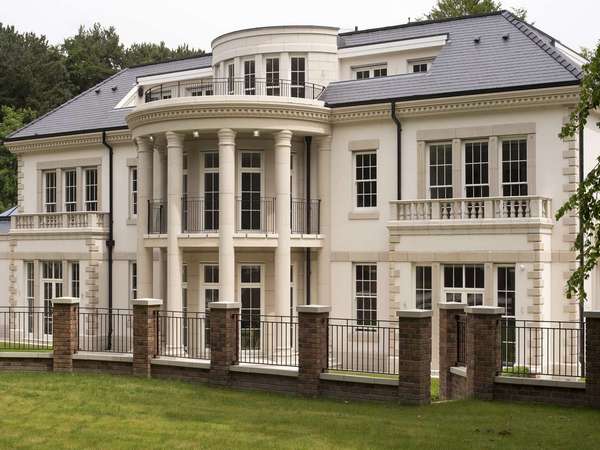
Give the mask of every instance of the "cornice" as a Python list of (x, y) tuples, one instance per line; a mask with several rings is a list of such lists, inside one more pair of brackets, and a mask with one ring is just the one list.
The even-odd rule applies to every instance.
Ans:
[[(85, 134), (81, 134), (65, 135), (61, 136), (42, 138), (35, 138), (27, 140), (7, 142), (5, 144), (9, 150), (14, 154), (20, 154), (42, 152), (75, 148), (79, 149), (87, 147), (99, 146), (102, 145), (102, 133), (91, 133)], [(112, 144), (127, 143), (132, 141), (130, 130), (122, 130), (107, 132), (107, 141)]]

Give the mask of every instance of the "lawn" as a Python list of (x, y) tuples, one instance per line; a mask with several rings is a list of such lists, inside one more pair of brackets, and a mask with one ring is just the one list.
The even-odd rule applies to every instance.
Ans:
[(598, 448), (600, 411), (478, 401), (445, 402), (423, 407), (405, 407), (389, 404), (332, 401), (254, 392), (245, 392), (167, 380), (153, 380), (103, 375), (88, 375), (0, 373), (0, 448), (48, 447), (175, 448), (199, 447), (222, 448), (438, 448), (516, 449), (531, 448)]

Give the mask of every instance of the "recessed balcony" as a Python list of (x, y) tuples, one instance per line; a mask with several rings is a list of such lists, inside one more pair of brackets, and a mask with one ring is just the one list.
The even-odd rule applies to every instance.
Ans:
[(68, 233), (73, 232), (104, 233), (108, 232), (108, 212), (69, 212), (17, 214), (11, 217), (11, 233)]
[(142, 93), (146, 103), (174, 98), (212, 96), (263, 96), (297, 98), (312, 100), (318, 100), (324, 90), (324, 86), (313, 83), (270, 78), (264, 79), (246, 76), (241, 78), (229, 78), (221, 79), (217, 78), (204, 80), (190, 80), (165, 83), (153, 86)]

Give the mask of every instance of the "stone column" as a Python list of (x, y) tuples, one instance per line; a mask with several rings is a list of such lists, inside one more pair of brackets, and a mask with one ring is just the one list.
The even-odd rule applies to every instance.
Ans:
[(587, 311), (584, 313), (585, 319), (586, 363), (585, 366), (586, 394), (590, 406), (594, 408), (600, 408), (600, 311)]
[(297, 305), (298, 319), (298, 365), (299, 369), (298, 382), (298, 392), (301, 394), (315, 396), (319, 394), (320, 384), (320, 375), (327, 367), (328, 337), (328, 320), (331, 307), (323, 305)]
[(209, 382), (213, 384), (222, 385), (229, 385), (229, 366), (237, 364), (238, 358), (238, 343), (239, 339), (238, 332), (238, 322), (240, 310), (240, 304), (232, 302), (218, 302), (209, 304), (211, 366), (209, 374)]
[(58, 372), (73, 372), (73, 354), (76, 353), (78, 346), (78, 332), (77, 328), (79, 308), (79, 298), (61, 297), (52, 300), (53, 306), (53, 371)]
[(139, 376), (150, 377), (151, 373), (151, 360), (156, 356), (158, 343), (157, 328), (157, 314), (162, 304), (162, 300), (158, 299), (141, 298), (132, 300), (133, 310), (133, 374)]
[(148, 202), (152, 199), (153, 191), (153, 156), (152, 143), (149, 137), (140, 137), (136, 139), (138, 150), (138, 207), (137, 230), (137, 268), (138, 290), (140, 297), (148, 297), (152, 295), (153, 287), (152, 271), (153, 269), (153, 250), (144, 247), (144, 237), (148, 232)]
[(439, 361), (440, 399), (444, 400), (453, 399), (453, 394), (451, 390), (449, 371), (451, 367), (455, 366), (457, 361), (457, 316), (464, 312), (464, 304), (458, 303), (439, 303)]
[(318, 254), (317, 300), (319, 304), (331, 304), (330, 267), (331, 230), (330, 215), (331, 184), (332, 180), (331, 169), (331, 136), (322, 136), (317, 139), (318, 159), (318, 188), (320, 199), (320, 234), (324, 236), (323, 244)]
[(432, 328), (431, 324), (432, 310), (403, 310), (397, 312), (399, 323), (398, 357), (399, 379), (399, 388), (398, 393), (400, 403), (421, 405), (430, 403), (431, 379), (431, 362), (432, 346), (431, 338)]
[(486, 306), (475, 306), (473, 307), (465, 307), (466, 317), (466, 348), (467, 370), (467, 396), (479, 399), (489, 400), (493, 399), (494, 379), (501, 367), (501, 348), (500, 321), (505, 308)]
[(183, 135), (172, 132), (167, 132), (168, 166), (169, 164), (168, 189), (168, 224), (167, 255), (168, 277), (167, 284), (168, 300), (167, 309), (174, 311), (182, 311), (182, 254), (178, 244), (178, 236), (181, 232), (182, 214), (181, 208), (182, 204), (183, 174)]
[[(162, 214), (166, 215), (167, 211), (166, 205), (168, 188), (167, 186), (168, 180), (168, 170), (167, 157), (166, 138), (155, 139), (154, 158), (154, 199), (159, 200), (165, 203)], [(165, 248), (159, 248), (159, 260), (158, 281), (157, 285), (158, 291), (154, 293), (154, 297), (163, 299), (164, 303), (168, 303), (167, 294), (167, 252)], [(161, 220), (166, 221), (166, 217), (162, 217)]]
[(284, 130), (275, 134), (275, 174), (276, 206), (275, 210), (276, 228), (278, 235), (278, 245), (275, 249), (275, 313), (282, 316), (289, 310), (290, 300), (290, 277), (291, 255), (291, 225), (290, 221), (291, 205), (290, 180), (291, 142), (292, 132)]
[(235, 195), (235, 132), (230, 129), (222, 129), (218, 131), (219, 147), (219, 261), (220, 299), (224, 302), (234, 302), (235, 296), (235, 258), (234, 239), (236, 210)]

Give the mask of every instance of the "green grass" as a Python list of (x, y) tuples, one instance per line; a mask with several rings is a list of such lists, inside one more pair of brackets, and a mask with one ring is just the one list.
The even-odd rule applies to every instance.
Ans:
[(0, 373), (0, 448), (191, 448), (303, 448), (318, 449), (341, 448), (423, 448), (456, 449), (598, 448), (600, 411), (478, 401), (445, 402), (422, 407), (403, 407), (393, 404), (332, 401), (254, 392), (244, 392), (175, 381), (101, 375), (34, 373)]

